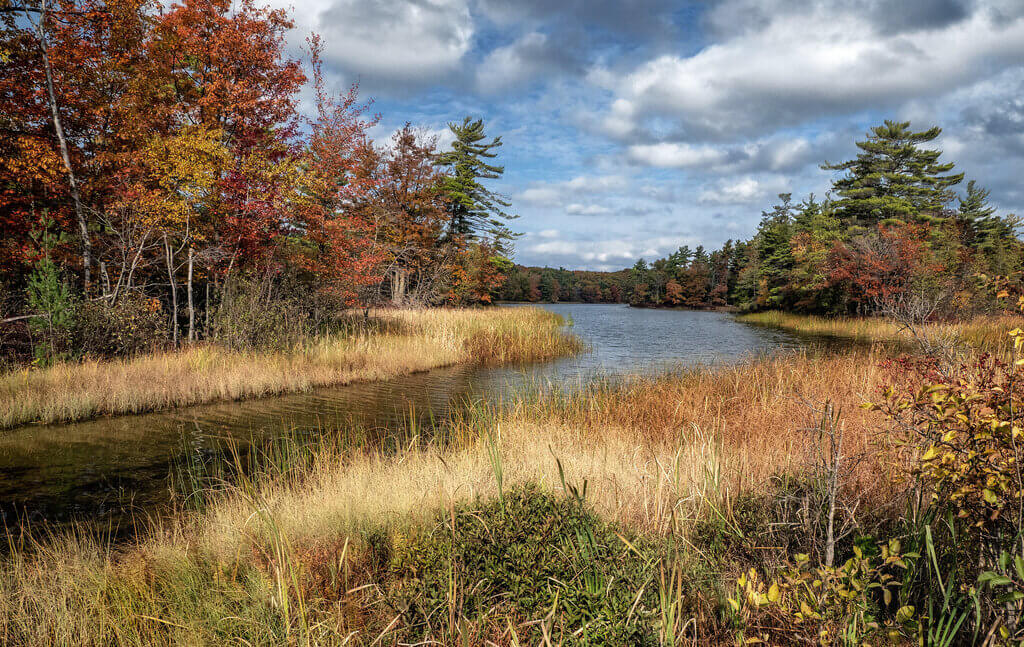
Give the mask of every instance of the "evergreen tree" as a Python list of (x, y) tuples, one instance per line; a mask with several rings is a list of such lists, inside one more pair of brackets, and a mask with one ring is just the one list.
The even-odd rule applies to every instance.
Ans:
[(500, 252), (508, 252), (508, 246), (514, 236), (504, 223), (516, 217), (503, 211), (510, 203), (484, 186), (480, 180), (500, 178), (504, 171), (504, 167), (487, 162), (497, 156), (495, 150), (502, 145), (500, 135), (487, 142), (482, 119), (473, 120), (467, 116), (461, 124), (449, 123), (449, 127), (455, 137), (451, 150), (439, 154), (435, 163), (448, 171), (439, 184), (440, 192), (449, 199), (449, 239), (463, 238), (480, 240), (491, 238)]
[(995, 213), (996, 209), (988, 203), (989, 191), (977, 185), (975, 180), (970, 180), (967, 185), (966, 190), (966, 195), (960, 198), (959, 203), (959, 213), (964, 220), (971, 223), (984, 220), (990, 217)]
[(919, 132), (912, 132), (909, 122), (886, 120), (883, 125), (872, 128), (865, 141), (856, 142), (861, 151), (855, 159), (837, 164), (823, 164), (822, 169), (844, 171), (845, 175), (833, 183), (834, 190), (840, 197), (836, 204), (839, 213), (849, 224), (872, 225), (890, 219), (906, 220), (919, 217), (935, 216), (955, 197), (951, 187), (963, 180), (963, 174), (946, 174), (953, 169), (954, 163), (938, 163), (942, 151), (925, 149), (919, 147), (935, 139), (942, 132), (938, 126)]
[(791, 243), (793, 215), (793, 207), (790, 193), (779, 194), (782, 203), (774, 206), (772, 212), (762, 212), (762, 219), (757, 236), (758, 257), (761, 263), (759, 275), (758, 296), (759, 305), (775, 307), (781, 306), (785, 298), (782, 289), (788, 282), (788, 275), (793, 265)]
[(984, 270), (998, 274), (1008, 274), (1016, 269), (1013, 265), (1016, 256), (1013, 251), (1020, 246), (1015, 234), (1020, 221), (1014, 216), (1003, 217), (996, 215), (996, 210), (988, 201), (990, 192), (976, 184), (975, 180), (970, 180), (967, 185), (965, 195), (960, 198), (958, 213), (963, 222), (966, 244), (981, 255)]

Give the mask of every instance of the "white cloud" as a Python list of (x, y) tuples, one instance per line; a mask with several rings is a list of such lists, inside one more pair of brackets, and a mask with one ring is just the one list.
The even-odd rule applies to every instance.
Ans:
[[(603, 70), (593, 72), (589, 78), (614, 93), (615, 97), (606, 111), (604, 130), (615, 137), (630, 137), (654, 117), (670, 118), (689, 138), (724, 138), (765, 133), (776, 127), (796, 124), (826, 114), (850, 114), (860, 110), (897, 105), (912, 98), (938, 96), (989, 72), (1000, 63), (1018, 65), (1024, 58), (1024, 19), (995, 21), (986, 11), (976, 11), (970, 18), (932, 29), (887, 33), (865, 15), (819, 5), (771, 14), (735, 36), (707, 47), (692, 56), (662, 55), (622, 75)], [(686, 161), (693, 151), (665, 149), (660, 154)]]
[(565, 208), (565, 213), (572, 215), (602, 215), (611, 213), (611, 209), (605, 206), (592, 204), (570, 203)]
[(583, 267), (602, 270), (615, 270), (630, 266), (640, 257), (651, 259), (663, 256), (684, 244), (693, 245), (700, 243), (691, 237), (667, 236), (660, 236), (633, 240), (613, 239), (584, 241), (580, 240), (554, 239), (525, 246), (522, 250), (531, 258), (539, 258), (554, 266)]
[(750, 177), (746, 177), (735, 181), (720, 181), (715, 188), (706, 189), (702, 191), (699, 197), (699, 202), (707, 204), (745, 204), (755, 202), (767, 196), (767, 190), (762, 183)]
[(728, 154), (724, 149), (712, 146), (694, 146), (683, 143), (662, 142), (653, 144), (632, 145), (627, 150), (627, 157), (632, 161), (651, 166), (663, 167), (690, 168), (711, 167), (720, 165), (728, 159)]
[(523, 191), (516, 197), (520, 200), (536, 205), (553, 206), (561, 205), (576, 197), (586, 197), (596, 194), (602, 194), (622, 190), (628, 186), (628, 181), (626, 177), (621, 175), (603, 175), (599, 176), (578, 176), (570, 180), (561, 182), (539, 182)]
[[(360, 77), (371, 82), (427, 82), (456, 68), (472, 45), (474, 26), (466, 0), (402, 0), (395, 2), (368, 2), (361, 0), (310, 0), (297, 6), (292, 15), (297, 27), (292, 37), (305, 38), (311, 31), (323, 35), (326, 61), (354, 77)], [(295, 6), (290, 0), (269, 0), (274, 7), (287, 8)]]

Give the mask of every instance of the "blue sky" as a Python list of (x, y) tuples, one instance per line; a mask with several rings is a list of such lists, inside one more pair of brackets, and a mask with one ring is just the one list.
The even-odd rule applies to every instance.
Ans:
[(518, 230), (517, 262), (585, 269), (617, 269), (668, 253), (681, 245), (717, 247), (727, 239), (747, 238), (779, 192), (824, 194), (832, 177), (818, 165), (854, 156), (854, 141), (884, 118), (910, 119), (915, 126), (941, 125), (944, 156), (987, 188), (1003, 213), (1024, 213), (1024, 0), (707, 0), (696, 2), (569, 0), (310, 0), (294, 6), (296, 45), (312, 30), (324, 36), (329, 78), (339, 89), (356, 80), (383, 118), (374, 135), (382, 139), (407, 120), (437, 133), (445, 144), (445, 123), (470, 115), (484, 118), (490, 133), (502, 135), (505, 177), (493, 187), (511, 200)]

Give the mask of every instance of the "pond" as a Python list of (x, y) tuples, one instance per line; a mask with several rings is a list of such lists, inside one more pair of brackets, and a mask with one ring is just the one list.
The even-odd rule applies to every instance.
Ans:
[(333, 433), (360, 428), (363, 437), (383, 441), (407, 431), (410, 420), (439, 421), (469, 400), (506, 396), (525, 386), (549, 383), (576, 385), (593, 378), (658, 373), (674, 367), (732, 362), (753, 354), (798, 348), (807, 342), (782, 331), (744, 325), (727, 313), (629, 308), (623, 305), (556, 304), (543, 306), (564, 316), (591, 348), (586, 354), (541, 364), (494, 368), (450, 367), (383, 382), (318, 389), (312, 392), (247, 401), (212, 404), (147, 415), (111, 417), (64, 425), (31, 425), (0, 433), (0, 518), (9, 526), (24, 520), (60, 525), (75, 520), (126, 527), (133, 515), (151, 515), (170, 500), (169, 482), (175, 466), (199, 456), (204, 462), (225, 457), (228, 447), (294, 433)]

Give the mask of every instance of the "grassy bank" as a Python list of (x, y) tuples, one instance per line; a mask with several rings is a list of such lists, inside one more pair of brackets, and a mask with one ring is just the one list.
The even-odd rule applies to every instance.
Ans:
[[(475, 407), (429, 444), (416, 443), (397, 455), (350, 450), (325, 440), (306, 461), (230, 487), (208, 507), (159, 526), (137, 545), (113, 552), (92, 536), (66, 536), (16, 548), (0, 567), (0, 633), (10, 644), (334, 644), (339, 645), (482, 644), (689, 644), (699, 622), (703, 644), (711, 644), (722, 623), (709, 600), (736, 574), (735, 562), (717, 563), (700, 533), (744, 524), (743, 499), (769, 490), (773, 475), (803, 468), (813, 452), (809, 438), (816, 423), (803, 401), (830, 401), (844, 408), (850, 452), (869, 449), (875, 415), (857, 407), (880, 382), (876, 356), (863, 352), (828, 359), (797, 356), (760, 360), (711, 372), (687, 372), (617, 385), (595, 385), (582, 392), (540, 394), (494, 408)], [(864, 461), (848, 484), (870, 498), (888, 483), (886, 462)]]
[[(779, 328), (799, 334), (821, 336), (867, 343), (901, 343), (913, 341), (908, 331), (890, 319), (879, 317), (863, 318), (825, 317), (787, 313), (779, 311), (764, 311), (739, 316), (739, 320), (747, 323)], [(980, 316), (964, 322), (942, 323), (931, 323), (918, 326), (918, 334), (932, 340), (956, 340), (982, 350), (1003, 351), (1009, 347), (1008, 331), (1024, 324), (1024, 317), (1013, 315), (997, 316)]]
[(0, 375), (0, 428), (35, 422), (68, 422), (102, 415), (136, 413), (223, 400), (240, 399), (307, 390), (319, 386), (388, 379), (404, 374), (461, 363), (498, 363), (541, 360), (578, 352), (582, 343), (564, 330), (559, 316), (536, 308), (495, 309), (481, 310), (401, 310), (376, 312), (369, 321), (354, 323), (351, 333), (316, 339), (285, 352), (237, 352), (214, 346), (197, 346), (179, 351), (142, 356), (118, 361), (89, 361), (63, 364), (40, 370), (23, 369)]

